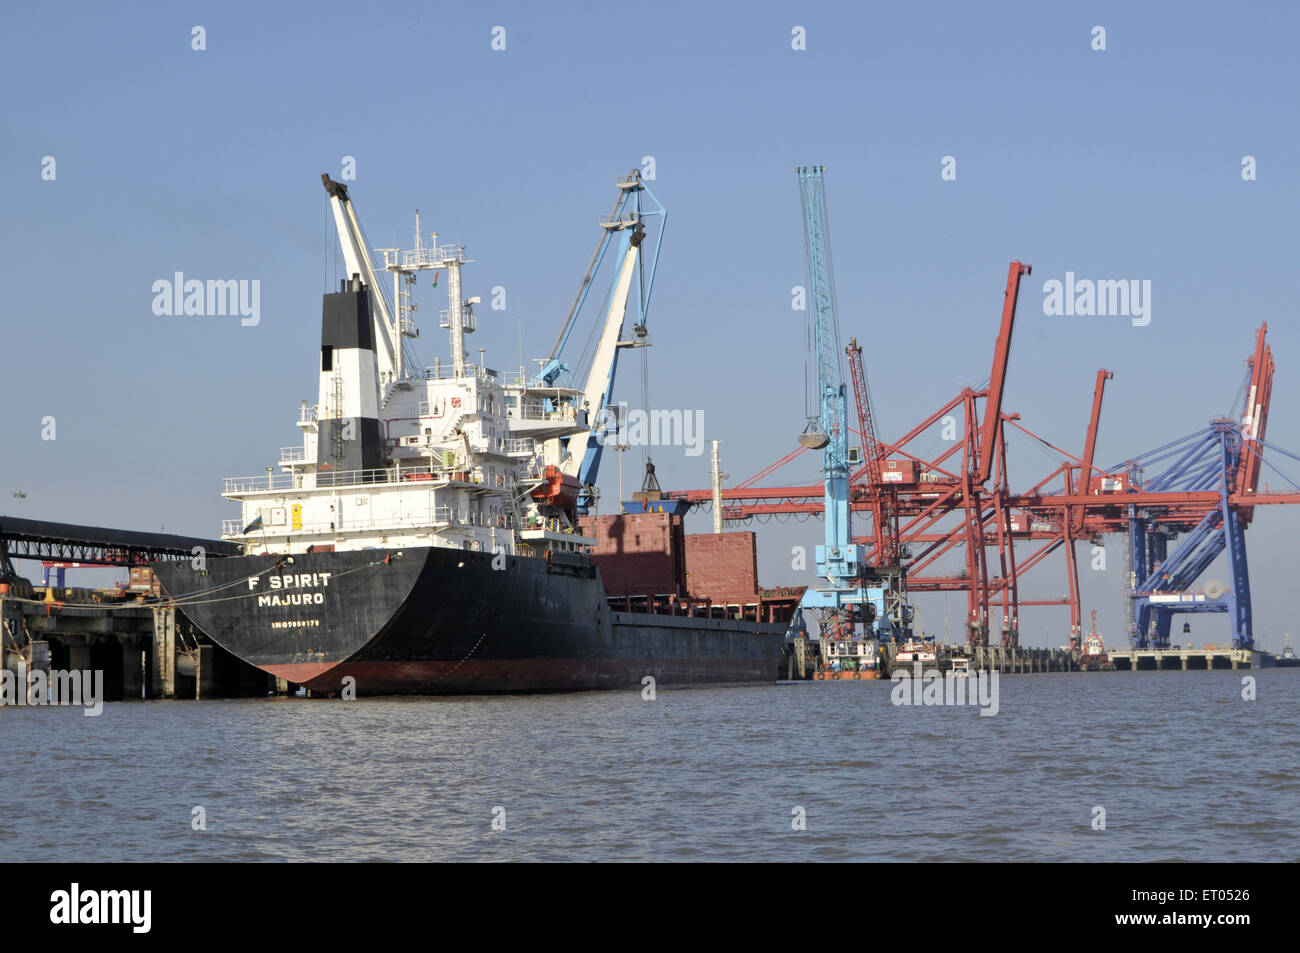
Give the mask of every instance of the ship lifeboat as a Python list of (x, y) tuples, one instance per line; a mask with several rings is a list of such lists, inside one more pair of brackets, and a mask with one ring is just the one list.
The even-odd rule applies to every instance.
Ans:
[(542, 484), (530, 492), (532, 499), (561, 509), (569, 509), (576, 505), (581, 486), (575, 478), (564, 475), (557, 467), (548, 464), (542, 472)]

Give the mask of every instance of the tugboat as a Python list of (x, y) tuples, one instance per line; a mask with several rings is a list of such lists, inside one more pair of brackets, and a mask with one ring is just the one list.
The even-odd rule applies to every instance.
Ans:
[(1115, 665), (1110, 660), (1105, 648), (1103, 638), (1096, 630), (1096, 609), (1091, 611), (1091, 631), (1084, 641), (1084, 645), (1080, 660), (1080, 669), (1084, 671), (1115, 671)]
[(910, 668), (917, 663), (921, 664), (923, 669), (928, 666), (932, 668), (936, 663), (937, 655), (932, 638), (928, 639), (924, 638), (919, 640), (912, 638), (908, 639), (900, 648), (895, 657), (895, 664)]
[(843, 639), (826, 642), (827, 653), (813, 676), (817, 680), (874, 680), (882, 677), (878, 663), (877, 647), (874, 641), (866, 639)]
[(1300, 667), (1300, 659), (1295, 654), (1292, 647), (1290, 634), (1288, 632), (1285, 637), (1285, 643), (1281, 654), (1276, 658), (1275, 667), (1281, 668)]

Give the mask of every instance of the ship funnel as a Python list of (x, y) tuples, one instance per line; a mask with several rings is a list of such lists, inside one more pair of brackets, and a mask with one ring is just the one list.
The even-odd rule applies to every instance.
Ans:
[(384, 463), (382, 435), (378, 418), (379, 404), (378, 374), (371, 315), (370, 291), (360, 283), (359, 276), (353, 275), (351, 282), (353, 289), (323, 296), (317, 459), (317, 485), (334, 485), (336, 474), (342, 482), (367, 482)]

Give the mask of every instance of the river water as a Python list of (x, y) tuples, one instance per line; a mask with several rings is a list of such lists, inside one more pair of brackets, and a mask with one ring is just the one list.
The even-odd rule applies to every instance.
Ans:
[[(976, 706), (894, 706), (889, 682), (851, 682), (661, 691), (650, 701), (639, 691), (538, 696), (109, 703), (98, 718), (75, 709), (0, 709), (0, 861), (283, 860), (400, 861), (497, 860), (1297, 861), (1300, 855), (1294, 812), (1300, 800), (1300, 762), (1294, 742), (1300, 721), (1300, 669), (1245, 672), (1044, 674), (1001, 677), (997, 715), (981, 716)], [(1244, 675), (1255, 678), (1256, 700), (1242, 700)]]

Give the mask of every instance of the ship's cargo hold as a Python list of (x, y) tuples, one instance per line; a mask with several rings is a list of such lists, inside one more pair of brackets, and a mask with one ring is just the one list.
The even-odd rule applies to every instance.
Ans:
[(752, 531), (715, 534), (687, 534), (685, 538), (688, 590), (692, 598), (731, 603), (742, 603), (753, 600), (759, 591), (756, 537)]
[(686, 595), (687, 570), (684, 522), (682, 517), (666, 513), (643, 513), (579, 518), (579, 525), (583, 533), (594, 545), (590, 558), (593, 565), (600, 570), (607, 594), (612, 597), (670, 594), (680, 599)]

